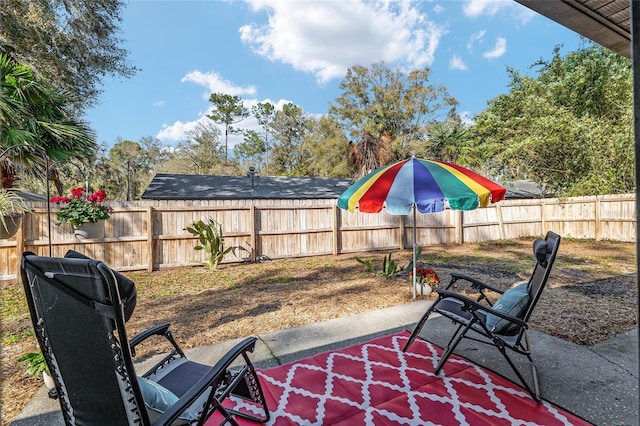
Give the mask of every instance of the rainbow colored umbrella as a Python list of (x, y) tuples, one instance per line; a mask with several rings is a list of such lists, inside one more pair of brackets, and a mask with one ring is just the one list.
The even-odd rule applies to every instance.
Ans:
[(503, 200), (506, 194), (506, 189), (498, 184), (464, 167), (451, 163), (413, 158), (379, 168), (357, 181), (340, 196), (337, 203), (339, 208), (353, 212), (357, 208), (360, 212), (373, 213), (379, 212), (385, 207), (390, 214), (407, 215), (413, 210), (414, 217), (413, 238), (413, 290), (415, 298), (416, 258), (415, 260), (416, 243), (415, 212), (432, 213), (444, 211), (446, 207), (445, 200), (452, 210), (471, 210), (481, 207), (486, 207), (493, 203)]

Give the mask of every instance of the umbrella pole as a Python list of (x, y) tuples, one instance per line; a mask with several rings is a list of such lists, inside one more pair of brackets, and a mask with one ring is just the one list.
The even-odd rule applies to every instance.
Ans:
[(413, 264), (413, 297), (415, 300), (416, 296), (416, 208), (414, 203), (413, 208)]

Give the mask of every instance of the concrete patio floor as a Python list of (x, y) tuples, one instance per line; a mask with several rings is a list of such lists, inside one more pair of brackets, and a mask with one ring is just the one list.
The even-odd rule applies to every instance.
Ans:
[[(532, 355), (536, 364), (543, 398), (597, 425), (639, 425), (638, 406), (638, 386), (639, 382), (638, 365), (638, 330), (636, 329), (603, 343), (592, 347), (577, 345), (554, 337), (535, 332), (530, 332)], [(406, 329), (410, 330), (433, 300), (428, 300), (394, 307), (314, 324), (261, 335), (252, 358), (257, 368), (266, 368), (342, 347)], [(58, 402), (47, 397), (47, 391), (43, 387), (11, 424), (15, 426), (64, 425)], [(501, 374), (517, 383), (515, 376), (496, 349), (487, 345), (472, 345), (463, 341), (456, 353), (482, 366)], [(424, 327), (420, 336), (443, 347), (453, 330), (451, 322), (441, 317), (433, 317)], [(194, 360), (211, 364), (238, 341), (234, 340), (215, 345), (191, 349), (186, 351), (188, 357)], [(143, 371), (146, 364), (141, 363), (140, 367)]]

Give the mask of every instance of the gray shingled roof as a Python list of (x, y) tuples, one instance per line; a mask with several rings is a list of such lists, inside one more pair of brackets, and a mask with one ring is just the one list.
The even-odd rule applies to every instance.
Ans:
[[(226, 200), (249, 199), (336, 199), (354, 182), (350, 178), (323, 178), (301, 177), (271, 176), (255, 176), (252, 189), (252, 177), (242, 176), (197, 175), (165, 174), (157, 174), (142, 195), (141, 199), (166, 200)], [(507, 189), (506, 198), (539, 198), (543, 196), (540, 185), (530, 182), (516, 181), (503, 184)]]
[(269, 176), (255, 176), (252, 183), (252, 178), (247, 176), (190, 175), (172, 174), (157, 174), (142, 195), (141, 199), (170, 200), (201, 199), (206, 200), (220, 199), (224, 200), (239, 199), (330, 199), (339, 197), (352, 183), (352, 179), (344, 178), (324, 178)]

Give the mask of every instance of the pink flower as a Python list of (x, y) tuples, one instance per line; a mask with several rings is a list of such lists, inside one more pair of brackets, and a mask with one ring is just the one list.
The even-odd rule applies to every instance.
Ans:
[(65, 196), (55, 196), (50, 199), (51, 204), (52, 203), (67, 203), (71, 201), (73, 199)]
[(84, 194), (84, 190), (82, 187), (78, 187), (71, 190), (71, 195), (75, 198), (82, 198), (83, 194)]
[(84, 197), (85, 191), (82, 187), (71, 189), (72, 198), (61, 196), (51, 197), (50, 202), (59, 204), (66, 203), (64, 206), (60, 206), (56, 214), (58, 221), (58, 225), (62, 223), (69, 223), (74, 226), (79, 226), (85, 223), (96, 223), (100, 220), (105, 220), (110, 217), (111, 207), (101, 204), (106, 198), (106, 193), (102, 190), (97, 190), (86, 198)]
[(88, 200), (93, 203), (99, 203), (103, 202), (106, 198), (106, 194), (104, 190), (98, 190), (91, 194), (88, 198)]

